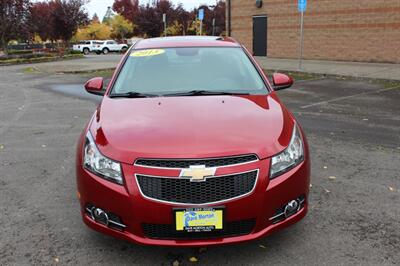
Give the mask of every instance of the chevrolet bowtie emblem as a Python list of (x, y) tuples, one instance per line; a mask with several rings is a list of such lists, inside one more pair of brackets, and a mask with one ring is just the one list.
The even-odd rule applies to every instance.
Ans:
[(194, 166), (190, 166), (190, 168), (182, 169), (180, 175), (180, 177), (186, 177), (190, 178), (190, 181), (195, 182), (201, 182), (206, 181), (206, 177), (214, 176), (216, 169), (215, 167), (208, 168), (204, 165), (198, 165)]

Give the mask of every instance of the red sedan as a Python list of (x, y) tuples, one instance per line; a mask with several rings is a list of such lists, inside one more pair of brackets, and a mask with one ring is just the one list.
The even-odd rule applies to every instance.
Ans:
[(294, 83), (290, 77), (276, 73), (270, 82), (250, 53), (233, 39), (216, 37), (172, 37), (142, 40), (135, 44), (126, 54), (117, 68), (107, 88), (103, 91), (103, 78), (93, 78), (84, 85), (89, 93), (105, 96), (79, 139), (76, 164), (77, 183), (83, 221), (90, 227), (105, 234), (143, 244), (173, 246), (200, 246), (233, 243), (257, 239), (293, 224), (302, 219), (307, 213), (310, 170), (310, 160), (307, 143), (304, 134), (295, 118), (279, 99), (275, 91), (289, 87)]

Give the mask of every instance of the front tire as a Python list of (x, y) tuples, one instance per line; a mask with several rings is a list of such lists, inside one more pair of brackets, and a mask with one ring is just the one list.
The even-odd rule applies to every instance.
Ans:
[(108, 54), (109, 53), (109, 49), (107, 48), (105, 48), (102, 50), (103, 54)]
[(83, 50), (83, 54), (86, 55), (87, 55), (91, 52), (90, 51), (88, 48), (84, 48)]
[(127, 52), (126, 51), (129, 49), (127, 47), (123, 47), (121, 50), (121, 54), (122, 52), (123, 54)]

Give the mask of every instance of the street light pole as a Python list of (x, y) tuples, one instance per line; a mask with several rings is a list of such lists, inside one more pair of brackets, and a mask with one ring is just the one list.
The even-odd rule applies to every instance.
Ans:
[(166, 19), (166, 13), (163, 13), (163, 17), (164, 29), (164, 37), (168, 36), (167, 35), (167, 26), (166, 21), (167, 17)]
[(213, 29), (212, 27), (212, 36), (215, 36), (215, 18), (213, 18), (212, 25)]

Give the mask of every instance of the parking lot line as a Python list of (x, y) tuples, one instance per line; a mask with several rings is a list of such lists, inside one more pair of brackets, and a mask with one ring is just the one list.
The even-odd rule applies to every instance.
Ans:
[(319, 102), (307, 105), (302, 106), (299, 108), (304, 109), (311, 107), (327, 104), (332, 102), (336, 102), (338, 101), (347, 99), (359, 96), (372, 94), (384, 92), (395, 89), (399, 89), (400, 87), (400, 86), (393, 86), (395, 87), (391, 87), (377, 90), (373, 91), (364, 92), (356, 94), (340, 97), (329, 100)]

